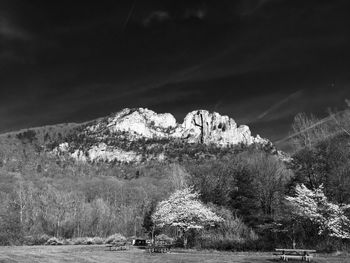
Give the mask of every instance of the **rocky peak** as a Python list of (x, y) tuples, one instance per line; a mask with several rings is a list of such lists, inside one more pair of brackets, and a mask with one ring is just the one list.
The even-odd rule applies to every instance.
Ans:
[(112, 116), (107, 119), (107, 126), (111, 132), (122, 131), (141, 136), (147, 138), (160, 137), (164, 137), (166, 132), (175, 128), (177, 124), (176, 120), (172, 114), (168, 113), (158, 114), (151, 110), (142, 108), (132, 109), (126, 108)]
[(237, 126), (236, 122), (231, 118), (227, 116), (223, 116), (216, 112), (210, 113), (205, 110), (196, 110), (198, 111), (193, 111), (187, 114), (181, 127), (183, 131), (183, 136), (188, 139), (189, 142), (209, 144), (216, 144), (220, 146), (226, 146), (235, 145), (241, 143), (249, 145), (255, 142), (258, 143), (264, 143), (268, 140), (262, 140), (259, 136), (253, 137), (248, 126), (244, 125)]
[[(90, 123), (83, 127), (77, 134), (77, 138), (86, 144), (78, 143), (74, 140), (69, 143), (62, 143), (56, 150), (59, 152), (71, 152), (74, 158), (83, 160), (100, 160), (111, 161), (115, 160), (128, 161), (140, 160), (140, 155), (144, 156), (143, 148), (151, 149), (157, 141), (165, 139), (168, 141), (179, 140), (185, 143), (192, 143), (211, 145), (215, 145), (219, 147), (225, 147), (239, 144), (250, 145), (254, 143), (259, 144), (263, 146), (272, 144), (268, 140), (260, 138), (258, 134), (255, 138), (251, 133), (249, 127), (244, 125), (237, 126), (237, 123), (233, 119), (215, 112), (211, 113), (205, 110), (196, 110), (188, 113), (182, 123), (177, 123), (173, 115), (169, 113), (158, 114), (151, 110), (144, 108), (131, 109), (127, 108), (105, 118), (100, 119)], [(131, 149), (130, 142), (145, 142), (137, 146), (136, 153), (134, 148)]]
[[(243, 125), (237, 126), (235, 121), (227, 116), (223, 116), (215, 112), (211, 113), (206, 110), (196, 110), (187, 114), (183, 123), (177, 123), (173, 115), (169, 113), (164, 113), (158, 114), (151, 110), (143, 108), (132, 109), (126, 108), (107, 119), (105, 126), (113, 133), (120, 131), (129, 133), (131, 139), (137, 139), (141, 137), (148, 139), (153, 138), (179, 138), (184, 140), (189, 143), (215, 144), (219, 146), (228, 146), (241, 143), (249, 145), (253, 143), (264, 143), (267, 142), (258, 136), (253, 137), (248, 126)], [(97, 130), (96, 125), (89, 128), (92, 130)]]

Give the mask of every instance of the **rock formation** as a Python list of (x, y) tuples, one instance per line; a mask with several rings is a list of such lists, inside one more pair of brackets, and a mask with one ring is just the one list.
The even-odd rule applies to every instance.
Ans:
[(136, 139), (141, 137), (146, 138), (180, 138), (190, 143), (194, 143), (215, 144), (221, 146), (228, 146), (242, 143), (248, 145), (254, 143), (264, 143), (267, 141), (257, 137), (252, 136), (248, 126), (242, 125), (238, 127), (235, 121), (227, 116), (221, 116), (218, 112), (210, 113), (205, 110), (199, 110), (193, 111), (187, 114), (182, 124), (178, 124), (171, 113), (158, 114), (151, 110), (142, 108), (134, 109), (130, 109), (126, 108), (107, 119), (107, 123), (104, 125), (99, 124), (88, 127), (91, 131), (98, 131), (101, 126), (104, 126), (112, 133), (119, 131), (129, 132), (130, 139)]
[[(136, 142), (142, 140), (147, 144), (147, 141), (168, 140), (178, 140), (191, 144), (195, 143), (199, 144), (214, 145), (218, 147), (226, 147), (239, 144), (250, 145), (254, 143), (262, 145), (267, 145), (271, 144), (268, 140), (260, 138), (259, 134), (256, 137), (252, 136), (249, 127), (244, 125), (237, 126), (235, 121), (227, 116), (223, 116), (216, 112), (210, 113), (205, 110), (199, 110), (193, 111), (187, 114), (183, 123), (177, 123), (173, 115), (169, 113), (158, 114), (151, 110), (142, 108), (132, 109), (126, 108), (108, 117), (97, 120), (87, 125), (79, 132), (78, 137), (87, 143), (88, 140), (87, 146), (65, 142), (55, 149), (56, 152), (70, 152), (72, 157), (78, 160), (85, 161), (111, 161), (115, 160), (123, 162), (140, 161), (140, 155), (132, 151), (127, 147), (121, 148), (119, 141)], [(139, 149), (145, 146), (140, 145)]]
[(251, 134), (249, 127), (245, 125), (240, 125), (238, 128), (235, 121), (227, 116), (221, 116), (218, 112), (210, 113), (205, 110), (198, 110), (188, 113), (184, 120), (184, 122), (180, 125), (181, 137), (185, 139), (190, 143), (214, 144), (220, 146), (229, 146), (241, 143), (248, 145), (255, 143), (266, 143), (267, 141), (260, 138), (260, 136), (254, 137)]

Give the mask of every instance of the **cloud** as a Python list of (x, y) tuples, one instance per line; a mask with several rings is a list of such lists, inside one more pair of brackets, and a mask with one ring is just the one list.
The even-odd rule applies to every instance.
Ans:
[(207, 14), (207, 10), (208, 9), (200, 7), (202, 8), (190, 8), (186, 9), (184, 16), (185, 20), (186, 19), (196, 18), (201, 20), (205, 18)]
[(0, 13), (0, 42), (1, 46), (0, 55), (0, 68), (7, 67), (11, 64), (23, 64), (31, 60), (31, 52), (33, 45), (33, 39), (32, 35), (25, 30), (14, 22), (13, 19), (9, 19), (8, 15)]
[(155, 23), (161, 23), (170, 20), (171, 18), (170, 14), (168, 12), (161, 10), (156, 10), (158, 11), (154, 11), (147, 16), (143, 21), (143, 25), (146, 27), (147, 27)]
[(20, 64), (25, 63), (26, 59), (18, 54), (17, 54), (12, 50), (2, 50), (4, 51), (0, 51), (0, 68), (3, 66), (8, 66), (8, 63), (18, 63)]
[(243, 0), (239, 2), (238, 7), (238, 12), (240, 16), (248, 16), (253, 15), (256, 13), (268, 3), (273, 2), (273, 1), (277, 2), (279, 0)]
[(26, 41), (31, 39), (31, 38), (30, 34), (29, 34), (14, 24), (8, 19), (4, 17), (0, 16), (0, 37), (5, 39), (8, 40), (19, 40)]
[(203, 5), (204, 6), (190, 7), (184, 7), (182, 8), (184, 9), (179, 12), (171, 12), (167, 10), (159, 10), (153, 11), (147, 15), (145, 19), (143, 19), (142, 24), (146, 27), (148, 27), (155, 24), (163, 23), (167, 21), (177, 21), (175, 20), (181, 21), (193, 19), (193, 18), (201, 20), (205, 19), (207, 15), (207, 8)]

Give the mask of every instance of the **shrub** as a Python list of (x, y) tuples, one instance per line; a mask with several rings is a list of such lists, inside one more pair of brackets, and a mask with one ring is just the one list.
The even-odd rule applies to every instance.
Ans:
[(110, 244), (112, 243), (124, 241), (126, 242), (127, 239), (122, 235), (118, 233), (114, 234), (106, 238), (105, 242), (106, 244)]
[(92, 237), (88, 237), (86, 240), (86, 245), (94, 245), (95, 243), (94, 244), (94, 239)]
[(88, 245), (101, 244), (103, 243), (103, 239), (99, 237), (78, 237), (73, 239), (72, 242), (75, 245)]
[(46, 234), (43, 234), (39, 236), (37, 240), (37, 245), (44, 245), (50, 238), (50, 236)]
[(47, 241), (45, 244), (46, 245), (63, 245), (64, 241), (63, 243), (63, 240), (61, 240), (55, 237), (53, 237), (48, 240)]
[(176, 238), (173, 244), (173, 246), (179, 248), (183, 248), (184, 246), (184, 242), (182, 238), (178, 237), (179, 238)]
[(217, 214), (225, 219), (224, 222), (220, 223), (218, 227), (214, 229), (210, 228), (203, 231), (201, 235), (197, 237), (193, 237), (196, 239), (194, 245), (203, 249), (230, 250), (238, 251), (247, 250), (256, 250), (256, 243), (258, 240), (258, 236), (252, 229), (245, 225), (241, 218), (233, 216), (231, 212), (225, 208), (213, 206), (213, 209)]
[(72, 239), (73, 246), (74, 245), (83, 245), (87, 244), (87, 238), (85, 237), (79, 237)]
[(93, 245), (94, 244), (93, 239), (94, 238), (88, 237), (86, 240), (86, 245)]
[(23, 239), (23, 244), (26, 245), (44, 245), (50, 238), (51, 237), (43, 233), (43, 235), (25, 236)]
[(73, 241), (70, 239), (65, 239), (61, 242), (63, 242), (63, 245), (74, 245)]
[(29, 245), (27, 246), (35, 245), (34, 238), (33, 236), (24, 236), (23, 239), (23, 245)]
[(167, 243), (173, 243), (174, 241), (174, 239), (164, 234), (161, 234), (155, 237), (155, 239), (156, 243), (158, 241), (165, 241)]
[(27, 143), (27, 142), (31, 143), (35, 140), (37, 139), (36, 136), (36, 132), (33, 130), (29, 130), (19, 133), (16, 135), (17, 139), (21, 140), (23, 143)]
[(104, 243), (104, 239), (100, 237), (95, 237), (93, 238), (92, 239), (92, 244), (97, 244), (95, 245), (103, 244)]

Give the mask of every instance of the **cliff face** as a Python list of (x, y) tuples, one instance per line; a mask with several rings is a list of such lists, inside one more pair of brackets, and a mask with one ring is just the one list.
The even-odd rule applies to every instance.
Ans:
[(180, 138), (189, 143), (193, 143), (214, 144), (220, 146), (228, 146), (242, 143), (248, 145), (254, 143), (264, 143), (268, 140), (264, 140), (259, 137), (252, 137), (248, 126), (242, 125), (238, 127), (235, 121), (227, 116), (221, 116), (218, 112), (210, 113), (205, 110), (199, 110), (193, 111), (187, 114), (183, 123), (179, 124), (171, 113), (158, 114), (150, 110), (141, 108), (135, 109), (129, 109), (127, 108), (110, 117), (105, 121), (100, 122), (86, 128), (92, 131), (97, 132), (102, 129), (108, 129), (111, 133), (122, 132), (128, 132), (130, 139), (136, 139), (141, 137), (146, 138)]
[[(218, 147), (227, 147), (239, 144), (248, 145), (254, 144), (267, 145), (271, 144), (268, 140), (252, 136), (248, 126), (242, 125), (238, 126), (233, 119), (215, 112), (211, 113), (205, 110), (199, 110), (193, 111), (187, 114), (183, 123), (177, 123), (173, 115), (169, 113), (158, 114), (151, 110), (142, 108), (132, 109), (127, 108), (108, 117), (97, 120), (83, 127), (79, 131), (76, 135), (76, 139), (62, 143), (53, 150), (58, 154), (66, 152), (70, 153), (73, 158), (84, 161), (104, 161), (137, 162), (141, 160), (145, 151), (150, 151), (155, 148), (164, 147), (164, 142), (180, 141), (186, 144), (199, 144), (210, 145)], [(157, 154), (152, 156), (148, 155), (152, 158), (162, 159), (166, 158), (164, 151), (159, 150)]]
[[(146, 138), (161, 138), (170, 136), (170, 132), (173, 132), (177, 125), (176, 121), (173, 115), (169, 113), (159, 114), (147, 109), (140, 108), (136, 109), (131, 109), (127, 108), (106, 119), (106, 123), (97, 123), (97, 128), (101, 125), (105, 126), (112, 133), (119, 132), (121, 131), (130, 133), (130, 138), (134, 137), (135, 138), (143, 137)], [(92, 126), (89, 128), (96, 131), (96, 127)]]
[(248, 145), (255, 143), (267, 143), (268, 141), (260, 138), (259, 136), (253, 137), (248, 126), (244, 125), (237, 126), (235, 121), (227, 116), (221, 116), (218, 112), (210, 113), (205, 110), (200, 110), (189, 112), (180, 126), (182, 137), (187, 139), (191, 143), (214, 144), (220, 146), (228, 146), (235, 145), (240, 143)]

